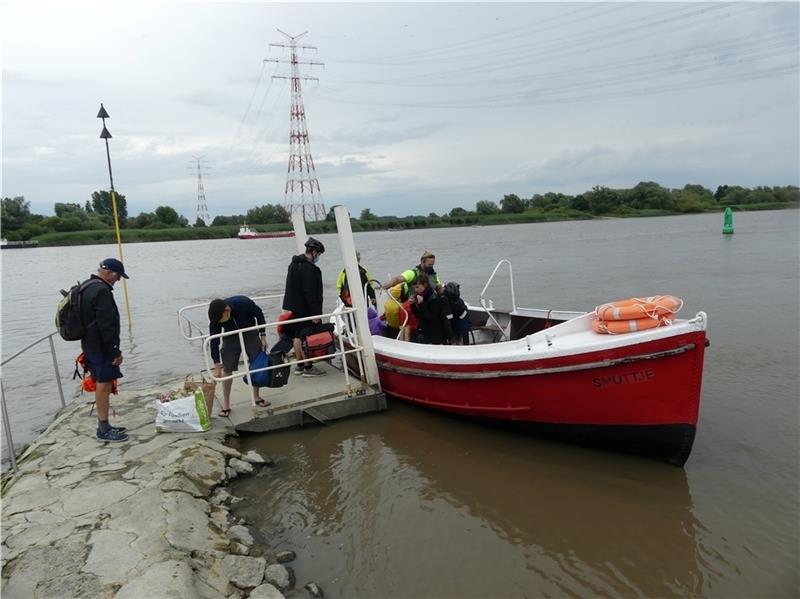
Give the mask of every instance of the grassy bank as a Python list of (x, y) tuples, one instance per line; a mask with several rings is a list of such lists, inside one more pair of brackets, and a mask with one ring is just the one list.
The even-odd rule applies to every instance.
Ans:
[[(220, 226), (216, 227), (196, 227), (145, 229), (121, 229), (121, 238), (124, 243), (210, 239), (235, 238), (239, 230), (239, 226)], [(47, 234), (36, 237), (41, 246), (62, 246), (116, 243), (116, 232), (112, 229), (102, 229), (103, 230), (79, 231)], [(280, 225), (262, 225), (251, 229), (261, 231), (273, 231), (288, 230), (289, 224)]]
[[(598, 216), (570, 208), (540, 209), (529, 209), (520, 213), (468, 214), (458, 216), (426, 217), (417, 216), (399, 217), (375, 217), (367, 219), (351, 219), (353, 232), (494, 225), (553, 222), (569, 220), (587, 220), (609, 218), (627, 218), (675, 215), (683, 213), (651, 209), (638, 210), (625, 207), (618, 211)], [(224, 226), (151, 229), (123, 229), (120, 234), (124, 243), (210, 239), (235, 238), (239, 230), (238, 226)], [(62, 246), (116, 243), (116, 235), (113, 229), (52, 233), (36, 237), (40, 246)], [(734, 211), (798, 208), (797, 204), (765, 203), (765, 204), (732, 205)], [(331, 233), (336, 231), (335, 221), (306, 222), (308, 234)], [(288, 223), (280, 224), (251, 226), (255, 231), (277, 231), (290, 229)]]

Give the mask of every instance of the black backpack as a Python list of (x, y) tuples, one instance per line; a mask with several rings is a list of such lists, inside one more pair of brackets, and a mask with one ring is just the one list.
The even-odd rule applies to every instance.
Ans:
[(62, 297), (57, 306), (55, 317), (55, 325), (61, 337), (67, 341), (73, 341), (80, 340), (85, 336), (86, 328), (84, 325), (82, 317), (80, 297), (83, 291), (93, 283), (102, 283), (102, 281), (95, 279), (90, 279), (82, 283), (79, 282), (68, 291), (60, 290)]

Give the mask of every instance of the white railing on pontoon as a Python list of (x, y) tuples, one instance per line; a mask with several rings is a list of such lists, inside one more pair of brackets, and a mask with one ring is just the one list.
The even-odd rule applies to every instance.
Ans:
[[(221, 342), (225, 337), (238, 335), (240, 347), (245, 347), (244, 334), (251, 331), (264, 332), (275, 330), (277, 337), (277, 327), (289, 324), (308, 323), (317, 320), (333, 319), (337, 321), (341, 331), (341, 319), (346, 318), (354, 323), (351, 314), (355, 312), (355, 308), (349, 308), (307, 317), (268, 322), (263, 325), (256, 325), (232, 331), (226, 331), (212, 336), (201, 332), (192, 336), (192, 327), (202, 332), (200, 325), (192, 322), (187, 315), (190, 311), (208, 307), (208, 302), (183, 307), (178, 311), (179, 327), (184, 338), (190, 341), (202, 340), (206, 370), (213, 381), (226, 381), (242, 375), (241, 370), (226, 376), (216, 377), (210, 353), (210, 343), (218, 338)], [(246, 368), (244, 372), (250, 374), (258, 372), (270, 371), (288, 366), (293, 368), (300, 364), (311, 363), (322, 360), (330, 360), (338, 356), (342, 358), (346, 392), (347, 396), (353, 393), (350, 381), (350, 374), (346, 362), (346, 355), (355, 354), (358, 363), (359, 375), (362, 384), (366, 384), (365, 370), (362, 356), (363, 346), (354, 327), (350, 326), (348, 340), (352, 349), (346, 349), (344, 345), (344, 337), (340, 335), (338, 341), (338, 349), (325, 355), (299, 360), (295, 358), (279, 364), (272, 364), (267, 367), (252, 369), (247, 352), (242, 352)], [(259, 301), (282, 298), (282, 294), (259, 296), (250, 299)], [(188, 332), (184, 326), (184, 321), (188, 327)]]

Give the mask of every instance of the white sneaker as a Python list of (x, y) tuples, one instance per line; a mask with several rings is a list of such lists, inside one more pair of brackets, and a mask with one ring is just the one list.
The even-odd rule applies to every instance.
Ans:
[(317, 377), (324, 376), (328, 373), (326, 371), (322, 370), (315, 366), (310, 366), (312, 367), (303, 371), (302, 377)]
[(302, 375), (305, 371), (304, 365), (300, 364), (294, 368), (293, 373), (296, 375)]

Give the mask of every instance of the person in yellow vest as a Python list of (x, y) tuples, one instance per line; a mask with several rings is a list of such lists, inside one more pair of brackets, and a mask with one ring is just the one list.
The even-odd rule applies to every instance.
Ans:
[(426, 274), (431, 285), (440, 295), (443, 290), (443, 285), (438, 275), (434, 269), (435, 259), (435, 255), (429, 251), (424, 251), (420, 259), (420, 264), (399, 274), (383, 285), (383, 289), (389, 289), (402, 282), (404, 286), (403, 299), (407, 298), (410, 294), (411, 286), (420, 274)]
[[(337, 294), (346, 307), (352, 307), (351, 293), (347, 279), (346, 270), (342, 269), (337, 278), (336, 285)], [(360, 287), (362, 290), (372, 278), (368, 270), (360, 265), (361, 255), (359, 250), (356, 254), (361, 282)], [(367, 288), (367, 292), (370, 303), (376, 307), (376, 300), (375, 291), (370, 284)]]

